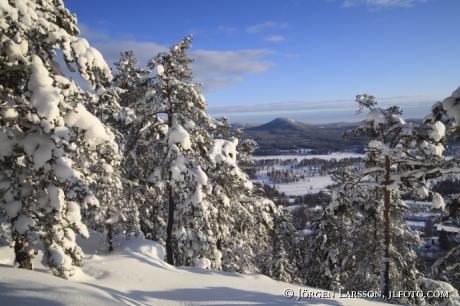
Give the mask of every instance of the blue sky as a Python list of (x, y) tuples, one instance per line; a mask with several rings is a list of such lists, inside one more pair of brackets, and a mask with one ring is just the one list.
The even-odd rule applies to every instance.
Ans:
[(226, 115), (231, 122), (242, 121), (267, 122), (278, 117), (287, 117), (310, 123), (321, 123), (345, 121), (358, 121), (363, 118), (353, 115), (358, 108), (353, 98), (358, 94), (368, 93), (375, 96), (382, 107), (397, 105), (401, 107), (405, 118), (423, 117), (428, 114), (433, 103), (446, 97), (460, 85), (460, 24), (458, 20), (460, 0), (244, 0), (184, 0), (164, 1), (146, 0), (142, 1), (96, 0), (92, 1), (66, 0), (64, 5), (77, 16), (81, 35), (102, 53), (109, 65), (118, 60), (121, 51), (133, 50), (142, 68), (148, 61), (190, 33), (195, 37), (189, 55), (197, 59), (192, 67), (195, 81), (203, 84), (202, 91), (208, 102), (208, 113), (214, 117)]

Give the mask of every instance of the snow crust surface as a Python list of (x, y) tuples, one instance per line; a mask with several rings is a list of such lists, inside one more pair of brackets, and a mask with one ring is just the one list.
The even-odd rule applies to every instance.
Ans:
[[(86, 256), (80, 268), (76, 268), (75, 275), (66, 280), (53, 276), (40, 262), (42, 251), (34, 260), (35, 272), (13, 268), (13, 252), (6, 243), (0, 242), (0, 288), (2, 305), (208, 305), (305, 305), (313, 303), (317, 305), (373, 305), (382, 304), (381, 300), (355, 299), (339, 298), (337, 293), (335, 298), (313, 299), (297, 299), (298, 290), (318, 291), (318, 289), (306, 287), (275, 281), (263, 275), (245, 275), (204, 269), (206, 265), (206, 260), (199, 261), (199, 268), (172, 267), (163, 261), (164, 255), (163, 248), (155, 242), (143, 239), (118, 237), (119, 247), (110, 254), (101, 248), (105, 236), (92, 231), (90, 239), (77, 238), (77, 244), (81, 246)], [(283, 293), (286, 288), (294, 290), (295, 296), (290, 299), (284, 298)], [(54, 256), (59, 257), (57, 249)]]

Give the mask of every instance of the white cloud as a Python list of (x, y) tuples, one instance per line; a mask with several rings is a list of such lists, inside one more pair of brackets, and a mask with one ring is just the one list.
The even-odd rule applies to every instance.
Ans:
[(266, 49), (257, 49), (253, 50), (223, 51), (197, 50), (191, 51), (190, 55), (195, 58), (195, 63), (193, 64), (193, 70), (195, 74), (219, 74), (223, 73), (228, 74), (238, 74), (257, 73), (264, 72), (274, 65), (272, 62), (260, 60), (264, 57), (270, 54), (274, 54), (274, 51)]
[(237, 76), (199, 76), (195, 78), (194, 81), (203, 85), (201, 88), (202, 92), (212, 92), (218, 89), (226, 87), (232, 84), (239, 83), (244, 81), (244, 77), (240, 75), (235, 75)]
[(252, 34), (260, 32), (266, 29), (285, 29), (289, 27), (289, 24), (287, 23), (279, 23), (270, 21), (265, 23), (251, 26), (247, 28), (247, 32)]
[(221, 51), (199, 50), (190, 51), (190, 56), (195, 58), (195, 62), (191, 66), (197, 81), (203, 84), (203, 92), (209, 92), (236, 83), (244, 81), (244, 75), (266, 72), (276, 64), (262, 59), (266, 56), (276, 52), (266, 49), (258, 49), (255, 50)]
[(148, 62), (153, 58), (158, 55), (159, 52), (166, 52), (170, 48), (153, 42), (122, 41), (111, 40), (106, 42), (93, 44), (93, 46), (103, 54), (104, 58), (109, 65), (109, 66), (113, 66), (113, 63), (119, 60), (120, 56), (120, 52), (123, 52), (131, 50), (133, 51), (136, 58), (137, 58), (139, 67), (146, 67)]
[(279, 42), (283, 41), (288, 40), (287, 38), (281, 35), (274, 35), (267, 37), (265, 40), (269, 42)]
[(88, 40), (108, 40), (109, 36), (107, 32), (103, 30), (89, 29), (90, 28), (83, 23), (78, 23), (78, 27), (80, 31), (80, 35), (79, 36), (84, 38)]
[[(195, 61), (191, 65), (194, 76), (194, 82), (203, 83), (202, 92), (210, 92), (226, 86), (244, 81), (244, 75), (266, 72), (275, 65), (273, 62), (264, 60), (264, 57), (275, 52), (267, 49), (251, 50), (223, 51), (197, 50), (193, 50), (188, 53), (190, 57), (195, 58)], [(111, 41), (104, 42), (92, 45), (102, 53), (107, 63), (111, 66), (120, 58), (120, 52), (133, 50), (135, 56), (138, 60), (138, 67), (146, 67), (148, 62), (160, 52), (165, 52), (169, 50), (169, 46), (162, 45), (152, 42), (122, 41)]]
[(366, 5), (372, 8), (378, 9), (382, 8), (391, 7), (404, 7), (408, 8), (413, 6), (418, 3), (422, 2), (426, 2), (429, 0), (345, 0), (342, 2), (342, 6), (346, 7), (350, 7), (362, 5)]
[[(191, 65), (194, 76), (194, 81), (203, 84), (202, 91), (209, 92), (237, 83), (244, 81), (244, 75), (251, 74), (262, 73), (267, 71), (276, 64), (263, 58), (276, 52), (266, 49), (227, 51), (193, 50), (188, 53), (190, 57), (195, 58), (195, 60)], [(169, 46), (161, 45), (153, 42), (119, 41), (112, 40), (92, 45), (102, 53), (107, 63), (111, 66), (120, 59), (120, 52), (133, 50), (135, 56), (138, 60), (138, 67), (146, 67), (148, 62), (160, 52), (165, 52), (169, 50)]]
[[(203, 84), (202, 91), (209, 92), (237, 83), (244, 81), (244, 76), (248, 74), (253, 74), (266, 72), (276, 64), (264, 58), (277, 52), (267, 49), (244, 50), (228, 51), (196, 50), (192, 48), (188, 56), (195, 58), (195, 62), (191, 64), (195, 82)], [(141, 42), (137, 41), (131, 36), (126, 34), (116, 39), (110, 38), (105, 32), (91, 29), (83, 24), (78, 24), (82, 33), (81, 36), (93, 41), (91, 45), (101, 52), (109, 66), (113, 67), (113, 63), (119, 60), (121, 52), (133, 50), (134, 54), (138, 61), (138, 66), (145, 68), (148, 62), (160, 52), (165, 52), (169, 51), (170, 46), (151, 42)], [(232, 31), (233, 28), (222, 28), (222, 30)]]

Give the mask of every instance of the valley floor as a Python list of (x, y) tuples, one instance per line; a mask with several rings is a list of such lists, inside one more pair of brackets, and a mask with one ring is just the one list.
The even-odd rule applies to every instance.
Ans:
[[(308, 177), (306, 179), (296, 183), (285, 183), (275, 184), (269, 181), (266, 171), (263, 171), (258, 174), (258, 179), (250, 181), (255, 182), (262, 182), (267, 185), (276, 186), (279, 191), (284, 193), (289, 196), (304, 195), (310, 193), (316, 193), (321, 190), (325, 190), (327, 186), (333, 183), (329, 175)], [(284, 160), (295, 159), (299, 162), (303, 159), (311, 159), (316, 158), (326, 160), (336, 159), (339, 160), (346, 158), (364, 157), (364, 154), (350, 153), (335, 152), (327, 155), (282, 155), (260, 156), (253, 156), (253, 160), (275, 159)], [(290, 170), (293, 164), (289, 164), (282, 166), (278, 165), (273, 166), (277, 170)], [(294, 170), (297, 172), (301, 173), (305, 170)]]

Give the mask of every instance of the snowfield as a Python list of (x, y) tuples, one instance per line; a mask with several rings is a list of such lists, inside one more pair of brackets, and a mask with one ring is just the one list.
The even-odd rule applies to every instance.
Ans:
[[(41, 263), (41, 250), (34, 260), (35, 272), (13, 268), (14, 253), (12, 249), (4, 242), (0, 246), (0, 279), (1, 305), (112, 305), (116, 304), (135, 305), (303, 305), (311, 304), (318, 305), (374, 305), (384, 303), (380, 300), (356, 299), (340, 298), (336, 293), (334, 298), (308, 299), (304, 298), (297, 301), (299, 289), (314, 292), (322, 290), (275, 281), (263, 275), (244, 275), (196, 268), (174, 267), (167, 264), (162, 260), (164, 256), (163, 248), (158, 244), (148, 240), (136, 238), (118, 238), (119, 247), (112, 253), (99, 249), (105, 236), (92, 231), (89, 239), (77, 239), (85, 254), (85, 258), (81, 267), (76, 269), (75, 275), (66, 280), (53, 276)], [(284, 297), (283, 292), (288, 288), (294, 290), (295, 296), (290, 299)]]
[[(333, 183), (329, 175), (325, 176), (321, 176), (307, 177), (306, 181), (295, 183), (280, 183), (275, 184), (268, 180), (268, 175), (259, 175), (259, 179), (255, 180), (251, 180), (251, 182), (262, 182), (267, 185), (275, 185), (280, 192), (284, 192), (287, 196), (291, 195), (295, 196), (300, 195), (304, 195), (310, 193), (317, 193), (322, 190), (326, 190), (327, 186)], [(336, 159), (339, 160), (346, 158), (355, 158), (360, 157), (364, 158), (365, 154), (335, 152), (327, 155), (281, 155), (259, 156), (253, 156), (253, 160), (275, 159), (284, 160), (295, 159), (299, 162), (304, 159), (311, 159), (316, 158), (326, 160)], [(273, 167), (277, 170), (290, 170), (290, 164), (285, 166), (276, 165)]]

